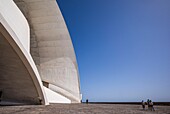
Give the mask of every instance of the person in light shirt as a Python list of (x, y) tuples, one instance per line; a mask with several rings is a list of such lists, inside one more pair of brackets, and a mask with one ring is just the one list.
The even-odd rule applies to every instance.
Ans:
[(142, 107), (144, 111), (145, 109), (145, 103), (142, 99)]

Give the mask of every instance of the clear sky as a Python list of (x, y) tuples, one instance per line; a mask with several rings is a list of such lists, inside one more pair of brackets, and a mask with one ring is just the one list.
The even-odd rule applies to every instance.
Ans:
[(88, 98), (91, 101), (106, 101), (110, 102), (125, 101), (139, 101), (148, 99), (152, 99), (154, 101), (170, 101), (170, 0), (57, 0), (62, 12), (71, 35), (77, 58), (80, 73), (81, 91), (83, 95), (83, 101)]

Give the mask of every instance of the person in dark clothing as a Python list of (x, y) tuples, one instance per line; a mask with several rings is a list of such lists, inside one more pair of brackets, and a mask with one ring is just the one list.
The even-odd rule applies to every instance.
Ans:
[(2, 91), (0, 91), (0, 103), (1, 101), (2, 95)]
[(144, 111), (145, 109), (145, 103), (142, 99), (142, 107)]
[(86, 104), (88, 104), (88, 99), (86, 99)]
[(150, 110), (150, 100), (149, 99), (147, 100), (148, 110)]

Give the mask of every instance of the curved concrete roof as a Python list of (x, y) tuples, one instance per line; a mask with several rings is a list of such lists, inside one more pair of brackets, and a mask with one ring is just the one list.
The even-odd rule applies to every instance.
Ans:
[[(68, 98), (74, 102), (80, 102), (81, 98), (80, 94), (80, 90), (79, 77), (77, 65), (75, 54), (71, 39), (67, 28), (63, 17), (57, 4), (56, 0), (14, 0), (15, 2), (21, 10), (27, 19), (31, 28), (31, 46), (30, 44), (31, 50), (31, 54), (37, 66), (43, 81), (47, 84), (48, 84), (48, 88)], [(50, 86), (50, 85), (54, 85), (55, 86)]]
[[(6, 99), (14, 99), (20, 101), (29, 101), (29, 97), (31, 102), (39, 102), (38, 99), (41, 98), (43, 104), (48, 104), (48, 102), (59, 103), (79, 103), (81, 100), (80, 87), (78, 69), (74, 50), (70, 36), (63, 17), (57, 4), (56, 0), (13, 0), (15, 1), (7, 0), (1, 0), (0, 3), (1, 34), (1, 41), (0, 45), (5, 49), (0, 51), (6, 56), (0, 56), (0, 66), (2, 73), (0, 73), (0, 89), (2, 88), (4, 92)], [(24, 93), (20, 93), (18, 96), (12, 97), (9, 95), (10, 91), (16, 93), (20, 90), (24, 91)], [(5, 83), (3, 84), (1, 78), (4, 79), (6, 74), (7, 74)], [(15, 2), (20, 9), (19, 10), (14, 3)], [(13, 76), (14, 81), (9, 80)], [(15, 83), (17, 86), (12, 87)], [(9, 73), (5, 73), (9, 70)], [(20, 11), (24, 14), (23, 16)], [(6, 88), (10, 88), (9, 90)]]

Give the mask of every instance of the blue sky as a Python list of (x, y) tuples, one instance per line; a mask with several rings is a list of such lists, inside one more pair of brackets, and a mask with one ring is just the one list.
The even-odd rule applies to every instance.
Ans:
[(148, 99), (152, 99), (154, 101), (170, 101), (170, 25), (170, 0), (57, 0), (62, 12), (71, 35), (77, 58), (80, 73), (81, 91), (83, 95), (83, 100), (88, 99), (91, 101), (106, 101), (110, 102), (125, 101), (139, 101)]

